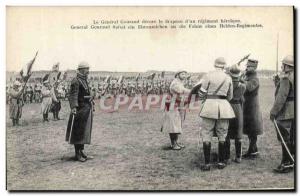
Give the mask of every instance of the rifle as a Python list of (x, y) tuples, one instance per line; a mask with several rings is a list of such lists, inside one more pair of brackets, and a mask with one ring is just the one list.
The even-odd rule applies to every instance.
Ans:
[(276, 73), (277, 74), (273, 75), (273, 80), (275, 84), (276, 87), (279, 83), (280, 79), (278, 72), (278, 47), (279, 39), (279, 35), (277, 32), (277, 44), (276, 59)]
[(240, 66), (240, 64), (244, 61), (248, 59), (251, 54), (249, 52), (249, 54), (245, 56), (238, 61), (237, 65)]
[(277, 32), (277, 48), (276, 61), (276, 74), (278, 74), (278, 47), (279, 39), (279, 35)]

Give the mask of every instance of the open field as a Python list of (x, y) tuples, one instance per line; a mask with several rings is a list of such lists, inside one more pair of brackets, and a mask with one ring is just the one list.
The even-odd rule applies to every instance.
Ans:
[[(279, 164), (281, 157), (281, 147), (276, 137), (274, 127), (269, 119), (269, 113), (274, 97), (274, 87), (271, 80), (261, 80), (260, 99), (264, 120), (264, 135), (259, 137), (258, 144), (261, 154), (257, 160), (243, 160), (241, 164), (232, 163), (223, 170), (213, 169), (209, 172), (202, 172), (198, 165), (204, 161), (202, 150), (202, 142), (198, 146), (199, 134), (199, 123), (198, 111), (188, 112), (184, 126), (184, 133), (180, 139), (187, 147), (180, 151), (168, 151), (169, 141), (168, 134), (159, 132), (163, 112), (155, 110), (145, 112), (139, 111), (128, 112), (124, 110), (110, 113), (104, 113), (96, 109), (94, 120), (91, 145), (86, 146), (86, 152), (95, 158), (84, 163), (73, 161), (74, 152), (73, 147), (64, 141), (68, 117), (70, 111), (68, 102), (63, 102), (60, 116), (63, 120), (53, 121), (50, 114), (50, 122), (43, 123), (39, 104), (24, 105), (21, 122), (22, 126), (14, 127), (8, 117), (6, 134), (7, 150), (7, 190), (209, 190), (232, 189), (257, 189), (294, 188), (294, 174), (276, 174), (271, 170)], [(214, 140), (212, 150), (213, 155), (217, 152), (217, 141)], [(247, 150), (248, 141), (245, 136), (243, 147), (243, 151)], [(232, 144), (232, 156), (234, 156), (234, 149)]]

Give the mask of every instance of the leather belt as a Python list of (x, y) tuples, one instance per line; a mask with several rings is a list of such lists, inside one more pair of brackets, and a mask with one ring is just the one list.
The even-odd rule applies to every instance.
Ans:
[(287, 97), (286, 101), (290, 102), (288, 101), (294, 101), (294, 97)]
[(207, 95), (207, 99), (226, 99), (227, 97), (226, 96), (214, 95)]

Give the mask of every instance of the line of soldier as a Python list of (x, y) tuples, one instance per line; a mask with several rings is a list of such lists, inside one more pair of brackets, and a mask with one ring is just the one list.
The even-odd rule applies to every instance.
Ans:
[(165, 79), (160, 79), (158, 80), (132, 80), (119, 82), (116, 80), (111, 80), (107, 82), (105, 81), (98, 83), (98, 87), (94, 87), (96, 86), (94, 84), (90, 85), (92, 92), (93, 96), (96, 98), (101, 98), (101, 96), (108, 94), (113, 95), (114, 97), (120, 94), (126, 95), (129, 96), (134, 96), (138, 94), (144, 95), (155, 94), (160, 95), (166, 93), (168, 93), (170, 83), (171, 82)]
[[(241, 71), (237, 65), (231, 66), (228, 72), (224, 70), (226, 63), (224, 57), (216, 58), (214, 65), (215, 70), (207, 73), (201, 80), (197, 94), (202, 102), (202, 106), (199, 114), (200, 118), (200, 132), (203, 143), (204, 163), (201, 167), (202, 171), (207, 171), (211, 169), (210, 158), (212, 136), (218, 137), (218, 160), (217, 167), (222, 170), (229, 163), (230, 155), (230, 140), (235, 139), (235, 162), (240, 163), (242, 159), (254, 159), (258, 157), (259, 153), (257, 145), (257, 136), (263, 134), (263, 123), (259, 103), (259, 89), (260, 85), (256, 70), (258, 65), (258, 61), (253, 59), (248, 59), (245, 72), (241, 75)], [(273, 170), (276, 172), (283, 173), (292, 171), (294, 166), (293, 159), (289, 154), (289, 151), (294, 157), (295, 149), (295, 141), (294, 134), (295, 130), (294, 113), (294, 63), (293, 56), (286, 56), (282, 62), (282, 77), (277, 77), (275, 99), (270, 115), (271, 120), (277, 119), (280, 133), (283, 135), (284, 141), (280, 140), (282, 144), (282, 160), (279, 166)], [(183, 82), (187, 75), (187, 71), (179, 71), (176, 75), (170, 86), (170, 93), (172, 97), (176, 97), (177, 105), (173, 110), (169, 110), (166, 103), (166, 116), (163, 127), (169, 132), (171, 143), (171, 149), (176, 150), (180, 150), (185, 147), (177, 141), (182, 132), (182, 126), (185, 116), (186, 107), (181, 106), (182, 99), (177, 101), (177, 98), (181, 99), (192, 92), (190, 89), (185, 88)], [(247, 134), (249, 141), (249, 146), (247, 152), (242, 155), (242, 134)], [(286, 144), (287, 148), (283, 145)]]

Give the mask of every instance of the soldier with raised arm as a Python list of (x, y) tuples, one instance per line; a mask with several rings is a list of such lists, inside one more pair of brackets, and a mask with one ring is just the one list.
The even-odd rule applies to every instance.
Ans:
[(201, 119), (200, 129), (203, 142), (203, 147), (205, 160), (205, 164), (200, 168), (204, 171), (210, 170), (210, 159), (211, 143), (212, 137), (216, 135), (219, 141), (218, 148), (219, 154), (218, 152), (219, 159), (218, 164), (218, 168), (222, 169), (226, 167), (225, 158), (225, 138), (228, 131), (229, 119), (236, 117), (231, 106), (229, 103), (233, 96), (233, 90), (232, 79), (224, 72), (224, 68), (226, 64), (224, 57), (220, 57), (215, 60), (215, 65), (214, 63), (215, 70), (207, 73), (203, 78), (202, 86), (199, 91), (199, 97), (205, 97), (205, 99), (199, 115)]
[(243, 109), (244, 119), (244, 126), (243, 130), (244, 134), (248, 135), (249, 140), (249, 144), (248, 151), (241, 157), (246, 158), (256, 158), (259, 153), (257, 145), (257, 136), (263, 134), (263, 127), (262, 114), (260, 109), (259, 98), (259, 91), (260, 83), (257, 74), (256, 70), (258, 65), (258, 61), (253, 59), (248, 59), (246, 66), (246, 71), (245, 75), (240, 79), (246, 86), (246, 90), (244, 96), (245, 100)]

